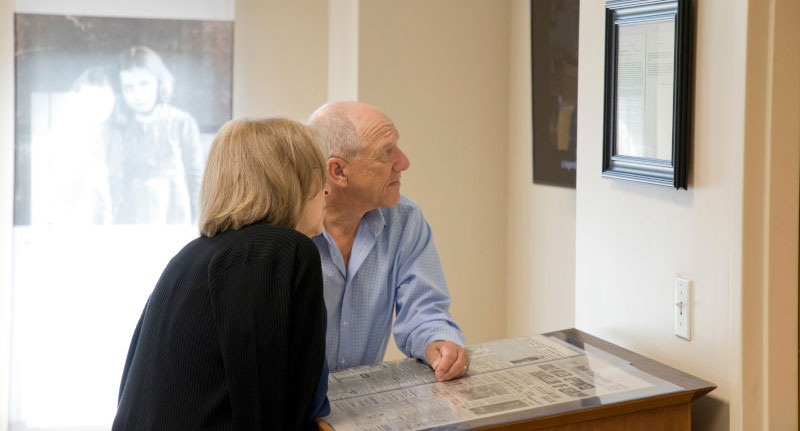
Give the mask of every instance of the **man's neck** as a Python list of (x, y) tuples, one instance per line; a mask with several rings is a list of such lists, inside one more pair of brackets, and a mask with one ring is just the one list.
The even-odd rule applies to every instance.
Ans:
[(350, 255), (354, 242), (355, 237), (361, 220), (367, 212), (373, 209), (361, 207), (349, 196), (344, 193), (340, 190), (331, 190), (331, 194), (327, 197), (324, 225), (326, 230), (332, 237), (339, 248), (343, 258), (345, 269), (347, 268)]

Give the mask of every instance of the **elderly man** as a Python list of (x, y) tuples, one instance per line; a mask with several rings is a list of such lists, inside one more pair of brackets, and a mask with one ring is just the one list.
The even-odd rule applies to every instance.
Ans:
[(384, 356), (392, 327), (392, 312), (397, 310), (393, 330), (398, 347), (405, 355), (426, 360), (440, 382), (465, 375), (469, 365), (462, 332), (449, 315), (450, 298), (429, 226), (417, 204), (400, 194), (400, 174), (409, 167), (409, 160), (398, 146), (399, 134), (389, 117), (371, 105), (355, 102), (334, 102), (322, 106), (312, 114), (309, 123), (329, 143), (330, 155), (327, 164), (330, 193), (326, 200), (327, 206), (323, 233), (313, 238), (320, 252), (324, 279), (324, 294), (328, 315), (326, 353), (331, 370), (380, 362)]

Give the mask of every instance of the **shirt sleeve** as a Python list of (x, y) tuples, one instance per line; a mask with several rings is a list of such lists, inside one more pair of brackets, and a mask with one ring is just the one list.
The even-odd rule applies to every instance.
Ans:
[(398, 348), (406, 355), (425, 360), (425, 351), (428, 344), (438, 340), (449, 341), (464, 346), (464, 337), (460, 328), (452, 319), (449, 313), (450, 297), (433, 239), (431, 230), (420, 209), (414, 206), (408, 217), (400, 242), (397, 258), (396, 316), (393, 331)]
[(326, 361), (323, 361), (323, 368), (321, 373), (312, 405), (306, 420), (307, 423), (311, 423), (318, 417), (323, 417), (330, 414), (330, 404), (327, 396), (328, 386), (329, 369)]

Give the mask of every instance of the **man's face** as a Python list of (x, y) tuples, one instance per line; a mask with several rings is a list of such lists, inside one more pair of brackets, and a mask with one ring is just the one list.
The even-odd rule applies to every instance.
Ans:
[(379, 111), (375, 110), (354, 121), (359, 138), (367, 143), (366, 147), (354, 160), (349, 160), (350, 172), (348, 179), (348, 187), (360, 197), (363, 202), (373, 208), (394, 206), (400, 201), (400, 186), (401, 172), (409, 168), (410, 164), (408, 159), (398, 146), (399, 134), (390, 119)]

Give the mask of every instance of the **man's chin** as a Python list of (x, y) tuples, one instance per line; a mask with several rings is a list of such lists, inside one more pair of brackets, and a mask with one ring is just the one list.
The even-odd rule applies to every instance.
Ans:
[(383, 202), (383, 207), (392, 207), (398, 204), (401, 198), (400, 194), (398, 189), (397, 193), (387, 197)]

